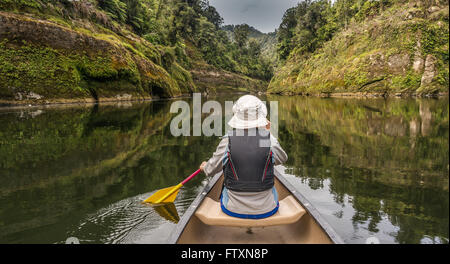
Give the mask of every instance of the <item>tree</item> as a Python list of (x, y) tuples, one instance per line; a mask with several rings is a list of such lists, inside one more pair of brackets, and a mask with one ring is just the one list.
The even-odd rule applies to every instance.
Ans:
[[(349, 19), (349, 14), (354, 11), (343, 10), (343, 6), (349, 5), (354, 2), (364, 0), (336, 0), (334, 3), (328, 0), (318, 0), (314, 1), (306, 0), (301, 2), (295, 7), (287, 10), (284, 15), (277, 33), (278, 42), (277, 49), (281, 60), (286, 59), (294, 50), (296, 55), (306, 55), (314, 52), (317, 48), (321, 47), (324, 42), (329, 40), (338, 29), (346, 24)], [(338, 24), (336, 20), (340, 21)]]
[(297, 9), (298, 8), (294, 7), (287, 10), (286, 11), (283, 16), (282, 21), (277, 31), (278, 45), (277, 49), (281, 59), (286, 59), (292, 49), (291, 40), (293, 36), (293, 31), (297, 24)]
[(136, 33), (141, 35), (147, 33), (151, 27), (150, 22), (151, 24), (151, 15), (149, 9), (145, 6), (141, 0), (121, 0), (126, 4), (127, 8), (127, 17), (126, 22), (132, 26)]
[(208, 63), (213, 64), (217, 55), (218, 57), (217, 50), (218, 45), (217, 40), (215, 37), (216, 29), (214, 25), (203, 17), (198, 20), (199, 22), (199, 29), (196, 35), (197, 37), (197, 45), (203, 54), (205, 59)]
[(98, 4), (101, 9), (105, 10), (108, 15), (113, 19), (119, 22), (120, 23), (122, 23), (126, 21), (127, 13), (127, 5), (119, 0), (98, 0)]
[(300, 51), (312, 52), (323, 43), (319, 42), (318, 33), (319, 29), (323, 27), (327, 22), (325, 17), (325, 13), (328, 3), (322, 0), (322, 1), (309, 2), (305, 2), (304, 1), (305, 5), (300, 5), (301, 9), (298, 10), (300, 15), (298, 18), (298, 20), (295, 31), (296, 32), (295, 36), (294, 41), (297, 45), (301, 47)]
[(220, 28), (224, 21), (223, 19), (214, 7), (209, 5), (204, 9), (203, 10), (203, 16), (204, 16), (212, 23), (216, 26), (216, 29)]
[(249, 26), (246, 24), (241, 24), (243, 25), (239, 25), (235, 26), (234, 31), (234, 38), (238, 46), (239, 47), (241, 48), (245, 46), (247, 41), (250, 30)]
[(172, 18), (173, 20), (171, 30), (169, 34), (169, 39), (172, 44), (176, 43), (179, 37), (181, 37), (193, 40), (193, 33), (196, 32), (197, 27), (198, 23), (197, 19), (199, 18), (199, 14), (195, 12), (193, 8), (184, 2), (179, 2), (181, 3), (176, 4), (173, 14)]
[(261, 43), (253, 38), (249, 40), (248, 45), (248, 54), (253, 57), (256, 58), (261, 55)]

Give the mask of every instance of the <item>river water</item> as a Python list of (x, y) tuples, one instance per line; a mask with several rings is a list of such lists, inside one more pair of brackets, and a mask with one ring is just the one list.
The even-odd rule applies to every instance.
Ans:
[[(11, 108), (0, 109), (0, 243), (64, 243), (68, 237), (77, 237), (81, 243), (164, 243), (178, 220), (209, 179), (200, 174), (185, 186), (178, 195), (173, 208), (156, 208), (140, 203), (155, 191), (178, 183), (197, 169), (199, 164), (210, 156), (221, 139), (217, 136), (172, 136), (170, 128), (171, 120), (178, 115), (170, 113), (170, 106), (177, 100), (161, 100), (143, 103), (126, 103), (78, 106)], [(382, 243), (449, 243), (449, 99), (331, 99), (284, 96), (271, 96), (263, 100), (278, 102), (278, 138), (289, 157), (285, 169), (287, 178), (318, 210), (347, 243), (364, 243), (373, 236)], [(240, 95), (223, 95), (201, 100), (235, 101)], [(179, 99), (192, 105), (192, 98)]]

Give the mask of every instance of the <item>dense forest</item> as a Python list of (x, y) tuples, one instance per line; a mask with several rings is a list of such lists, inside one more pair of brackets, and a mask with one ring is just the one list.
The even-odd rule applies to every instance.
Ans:
[(354, 93), (405, 94), (433, 94), (447, 92), (449, 68), (448, 0), (349, 0), (305, 0), (286, 11), (277, 33), (278, 42), (277, 49), (281, 62), (268, 90), (275, 93), (324, 94), (350, 92)]

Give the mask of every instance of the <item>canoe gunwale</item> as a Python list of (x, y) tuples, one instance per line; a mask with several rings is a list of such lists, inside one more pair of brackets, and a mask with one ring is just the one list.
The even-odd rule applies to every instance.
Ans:
[(183, 215), (173, 231), (172, 232), (168, 240), (169, 245), (170, 244), (176, 244), (179, 238), (187, 225), (187, 224), (191, 218), (195, 213), (196, 210), (200, 204), (208, 194), (209, 192), (214, 186), (223, 174), (222, 172), (219, 172), (211, 179), (201, 192), (195, 199)]
[(282, 185), (287, 188), (290, 192), (300, 203), (303, 207), (312, 217), (317, 223), (325, 232), (328, 236), (333, 242), (335, 244), (344, 244), (344, 242), (340, 236), (336, 232), (332, 227), (323, 217), (315, 207), (298, 191), (295, 188), (286, 178), (281, 175), (285, 174), (282, 172), (280, 167), (275, 167), (275, 175)]
[[(275, 175), (279, 181), (297, 200), (312, 217), (316, 222), (324, 231), (333, 243), (338, 244), (344, 244), (344, 242), (331, 226), (321, 215), (317, 210), (301, 193), (297, 191), (294, 187), (288, 180), (283, 177), (283, 171), (284, 167), (276, 166), (275, 169)], [(223, 174), (221, 171), (214, 176), (195, 199), (183, 215), (173, 231), (172, 231), (168, 240), (168, 244), (176, 244), (187, 225), (189, 221), (194, 214), (198, 207), (214, 186)]]

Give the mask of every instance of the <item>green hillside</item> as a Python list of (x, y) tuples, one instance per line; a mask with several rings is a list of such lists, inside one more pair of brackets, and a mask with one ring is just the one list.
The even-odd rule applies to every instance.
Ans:
[(284, 94), (332, 95), (339, 94), (353, 95), (376, 94), (385, 96), (390, 94), (401, 95), (427, 95), (444, 94), (448, 92), (449, 78), (449, 42), (448, 1), (388, 0), (375, 1), (363, 0), (337, 0), (333, 2), (325, 0), (303, 1), (297, 6), (286, 11), (277, 34), (278, 38), (278, 52), (282, 61), (269, 85), (269, 92)]
[[(225, 32), (220, 29), (223, 20), (214, 8), (207, 1), (199, 0), (0, 0), (0, 103), (39, 103), (87, 101), (129, 100), (163, 97), (174, 97), (198, 91), (212, 93), (222, 89), (228, 90), (253, 91), (264, 89), (271, 75), (261, 70), (259, 54), (249, 54), (247, 45), (240, 46), (228, 39)], [(247, 36), (242, 40), (247, 44)]]

